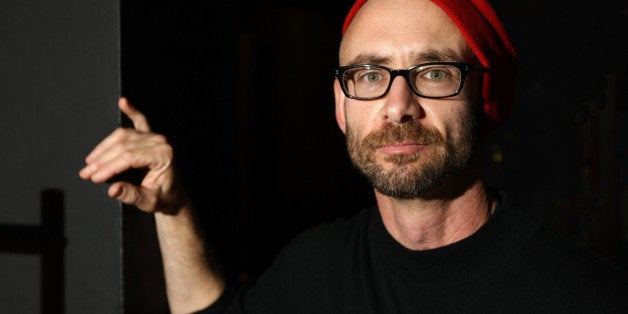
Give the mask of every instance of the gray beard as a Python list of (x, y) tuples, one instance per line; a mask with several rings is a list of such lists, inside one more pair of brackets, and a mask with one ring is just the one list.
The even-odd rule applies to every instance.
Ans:
[[(437, 130), (428, 128), (414, 122), (409, 122), (398, 125), (394, 124), (388, 124), (381, 130), (371, 133), (362, 140), (347, 126), (347, 148), (352, 163), (369, 181), (374, 188), (384, 195), (397, 198), (412, 198), (433, 196), (436, 191), (442, 189), (449, 180), (456, 177), (469, 168), (477, 154), (479, 147), (479, 130), (478, 115), (470, 114), (462, 125), (462, 131), (456, 144), (450, 137), (447, 141)], [(392, 168), (387, 168), (375, 162), (375, 149), (384, 144), (398, 142), (402, 140), (411, 140), (428, 145), (430, 156), (421, 156), (423, 152), (407, 155), (399, 155), (386, 158), (385, 162), (395, 164)]]

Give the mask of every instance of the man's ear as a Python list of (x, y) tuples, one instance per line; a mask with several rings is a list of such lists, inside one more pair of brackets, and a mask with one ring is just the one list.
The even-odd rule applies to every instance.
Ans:
[(345, 108), (344, 103), (346, 98), (342, 90), (338, 79), (334, 79), (334, 83), (335, 109), (335, 114), (337, 123), (342, 132), (346, 135), (346, 123)]

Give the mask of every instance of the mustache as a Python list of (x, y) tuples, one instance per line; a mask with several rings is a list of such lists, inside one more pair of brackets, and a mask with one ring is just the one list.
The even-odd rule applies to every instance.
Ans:
[(412, 121), (401, 124), (395, 124), (389, 123), (385, 125), (380, 129), (370, 133), (364, 138), (363, 142), (365, 146), (371, 149), (375, 149), (382, 146), (394, 143), (407, 142), (414, 142), (426, 145), (436, 144), (440, 144), (444, 143), (444, 139), (437, 130), (428, 128), (420, 124)]

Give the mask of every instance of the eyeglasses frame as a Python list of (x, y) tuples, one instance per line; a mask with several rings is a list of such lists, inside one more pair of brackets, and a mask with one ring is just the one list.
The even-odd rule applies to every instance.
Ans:
[[(396, 69), (394, 70), (382, 65), (365, 64), (361, 64), (345, 66), (341, 66), (334, 68), (334, 75), (339, 81), (342, 90), (346, 97), (357, 100), (373, 100), (381, 98), (387, 95), (391, 87), (394, 80), (397, 76), (401, 76), (405, 78), (406, 82), (417, 96), (430, 99), (438, 99), (452, 97), (458, 95), (463, 88), (468, 73), (476, 71), (481, 72), (488, 72), (489, 68), (474, 64), (459, 62), (429, 62), (415, 65), (406, 69)], [(444, 96), (428, 96), (421, 94), (411, 82), (409, 73), (416, 68), (426, 66), (432, 66), (434, 65), (444, 65), (453, 66), (459, 69), (461, 74), (461, 79), (458, 89), (452, 94)], [(381, 96), (375, 97), (358, 97), (349, 94), (343, 79), (344, 73), (349, 70), (361, 67), (377, 68), (385, 70), (390, 73), (390, 79), (387, 87), (385, 91)]]

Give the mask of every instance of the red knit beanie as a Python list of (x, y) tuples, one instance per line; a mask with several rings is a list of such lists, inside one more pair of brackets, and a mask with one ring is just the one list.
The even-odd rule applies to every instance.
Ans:
[[(509, 117), (514, 100), (515, 74), (518, 61), (517, 55), (508, 35), (499, 18), (487, 0), (431, 0), (447, 14), (457, 26), (481, 64), (490, 70), (485, 74), (483, 84), (484, 111), (488, 118), (488, 128), (493, 129), (501, 125)], [(357, 12), (367, 0), (356, 0), (345, 19), (342, 31), (343, 35)]]

